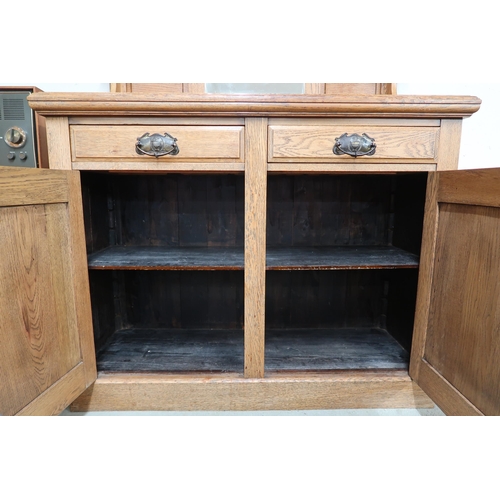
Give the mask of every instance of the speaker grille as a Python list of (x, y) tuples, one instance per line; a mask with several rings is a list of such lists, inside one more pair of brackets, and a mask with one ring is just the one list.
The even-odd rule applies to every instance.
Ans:
[(25, 120), (24, 105), (24, 99), (12, 98), (3, 98), (3, 112), (5, 120)]

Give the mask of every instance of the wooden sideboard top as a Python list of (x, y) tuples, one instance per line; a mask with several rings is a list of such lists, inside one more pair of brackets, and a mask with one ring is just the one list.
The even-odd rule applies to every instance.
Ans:
[(30, 106), (42, 115), (49, 116), (69, 116), (86, 115), (125, 116), (129, 115), (166, 116), (258, 116), (281, 117), (375, 117), (400, 118), (461, 118), (470, 116), (479, 109), (482, 100), (473, 96), (431, 96), (389, 95), (358, 96), (348, 95), (214, 94), (117, 93), (54, 93), (42, 92), (31, 95), (28, 99)]

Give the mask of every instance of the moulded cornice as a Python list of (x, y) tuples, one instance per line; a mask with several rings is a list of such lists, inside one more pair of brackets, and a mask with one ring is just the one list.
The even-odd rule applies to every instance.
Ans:
[(404, 96), (382, 95), (367, 96), (299, 95), (199, 94), (87, 93), (49, 93), (43, 92), (30, 95), (28, 100), (31, 107), (43, 116), (92, 116), (96, 115), (117, 116), (135, 116), (140, 115), (157, 116), (247, 116), (292, 117), (370, 117), (453, 118), (468, 117), (479, 109), (482, 100), (473, 96)]

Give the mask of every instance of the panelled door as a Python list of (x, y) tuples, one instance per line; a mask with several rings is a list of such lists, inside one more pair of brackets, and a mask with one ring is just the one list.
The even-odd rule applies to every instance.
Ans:
[(58, 414), (88, 387), (96, 378), (96, 367), (92, 325), (79, 173), (8, 167), (0, 167), (0, 415), (47, 415)]
[(445, 413), (453, 415), (500, 415), (500, 168), (443, 172), (430, 174), (429, 180), (419, 282), (414, 340), (409, 374)]

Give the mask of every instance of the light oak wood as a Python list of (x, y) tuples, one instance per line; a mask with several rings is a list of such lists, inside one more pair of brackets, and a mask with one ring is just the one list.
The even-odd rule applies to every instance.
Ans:
[(405, 372), (360, 373), (352, 372), (335, 374), (312, 374), (274, 375), (264, 378), (239, 378), (229, 375), (212, 376), (138, 375), (101, 374), (98, 379), (71, 407), (72, 411), (133, 410), (201, 411), (235, 411), (364, 408), (433, 408), (433, 403), (408, 376)]
[[(336, 117), (334, 118), (323, 117), (319, 118), (294, 118), (293, 121), (289, 118), (270, 118), (268, 122), (270, 126), (281, 126), (293, 124), (299, 126), (326, 126), (349, 127), (355, 127), (355, 128), (368, 126), (387, 127), (440, 127), (442, 122), (438, 119), (426, 119), (422, 118), (418, 119), (400, 118), (342, 118)], [(85, 121), (85, 118), (80, 119)], [(76, 118), (78, 121), (80, 118)]]
[[(57, 381), (39, 396), (16, 414), (18, 416), (53, 416), (60, 415), (62, 411), (68, 407), (90, 384), (86, 383), (85, 367), (84, 363), (80, 363)], [(94, 376), (92, 381), (96, 380)]]
[(49, 168), (53, 170), (71, 170), (71, 150), (69, 138), (69, 126), (67, 117), (51, 117), (46, 119), (46, 129), (48, 149), (48, 156)]
[[(421, 282), (419, 293), (420, 308), (427, 302), (429, 307), (425, 324), (421, 321), (417, 326), (411, 373), (417, 381), (445, 411), (455, 414), (470, 414), (468, 409), (465, 413), (463, 399), (468, 400), (470, 406), (487, 415), (500, 415), (500, 370), (498, 362), (500, 351), (500, 287), (496, 272), (500, 255), (500, 210), (498, 200), (493, 200), (493, 192), (500, 193), (500, 176), (497, 170), (482, 170), (437, 173), (438, 186), (429, 202), (434, 215), (428, 222), (429, 232), (435, 231), (433, 253), (424, 255), (427, 278)], [(442, 384), (452, 386), (460, 398), (452, 398), (454, 392), (439, 390)], [(432, 372), (425, 368), (424, 361), (432, 368)], [(428, 271), (432, 268), (432, 281), (428, 276)], [(480, 189), (482, 183), (484, 191)]]
[(70, 296), (73, 301), (73, 309), (76, 321), (76, 330), (79, 335), (80, 351), (83, 364), (86, 388), (95, 380), (97, 375), (96, 364), (96, 354), (94, 343), (89, 282), (84, 222), (82, 211), (82, 193), (79, 175), (68, 175), (69, 197), (68, 201), (69, 213), (69, 226), (70, 254), (70, 271), (72, 278), (72, 292)]
[(135, 162), (131, 161), (123, 162), (110, 161), (104, 162), (101, 161), (73, 162), (72, 165), (73, 170), (97, 170), (106, 171), (125, 172), (129, 171), (146, 173), (163, 172), (175, 173), (176, 172), (182, 173), (193, 172), (213, 173), (234, 172), (243, 172), (245, 169), (245, 162), (235, 163), (230, 163), (226, 161), (205, 161), (196, 163), (184, 162), (177, 162), (155, 161), (151, 159), (149, 162)]
[(436, 371), (427, 361), (423, 360), (420, 370), (419, 385), (427, 394), (439, 394), (439, 407), (446, 415), (461, 416), (483, 416), (484, 414), (480, 411), (468, 400), (451, 384)]
[(304, 93), (307, 94), (325, 94), (325, 83), (305, 83), (304, 86)]
[(431, 289), (435, 262), (434, 258), (436, 245), (436, 238), (438, 226), (438, 206), (437, 202), (438, 176), (434, 173), (430, 173), (428, 176), (423, 227), (422, 247), (421, 247), (417, 295), (412, 346), (409, 370), (410, 376), (415, 380), (419, 380), (419, 373), (424, 352), (431, 299)]
[[(8, 335), (15, 335), (16, 343), (9, 343), (1, 352), (2, 359), (0, 364), (6, 371), (0, 399), (2, 406), (1, 414), (14, 414), (52, 385), (80, 361), (79, 345), (75, 342), (74, 325), (68, 311), (67, 297), (71, 294), (67, 284), (68, 264), (68, 229), (67, 210), (63, 203), (56, 204), (1, 208), (0, 230), (6, 249), (2, 254), (0, 281), (2, 285), (2, 336), (5, 342)], [(73, 332), (68, 343), (65, 339), (68, 330)], [(15, 373), (15, 379), (8, 378), (6, 373)]]
[(489, 415), (500, 415), (500, 334), (500, 282), (494, 271), (500, 261), (500, 209), (495, 207), (483, 207), (441, 203), (439, 215), (440, 219), (437, 239), (436, 260), (439, 264), (434, 274), (434, 299), (431, 304), (424, 357), (428, 363), (481, 411)]
[[(186, 126), (244, 126), (244, 118), (221, 117), (217, 118), (198, 117), (146, 117), (142, 116), (138, 117), (130, 117), (126, 116), (118, 117), (108, 117), (104, 116), (94, 117), (77, 116), (69, 118), (69, 125), (116, 125), (120, 126), (129, 125), (152, 126)], [(434, 121), (435, 126), (439, 126), (439, 121)]]
[[(145, 164), (162, 162), (169, 163), (197, 160), (219, 160), (244, 161), (244, 144), (243, 127), (208, 126), (114, 126), (107, 125), (99, 126), (87, 126), (71, 125), (71, 136), (72, 161), (85, 161), (103, 159), (110, 161), (118, 161), (131, 160)], [(138, 154), (135, 147), (138, 138), (147, 133), (153, 134), (158, 133), (162, 135), (166, 132), (176, 138), (179, 149), (179, 154), (174, 156), (168, 155), (157, 158)]]
[(397, 83), (377, 83), (376, 93), (379, 94), (392, 95), (396, 95), (397, 93)]
[(123, 83), (110, 83), (110, 92), (130, 92), (131, 90), (131, 84)]
[[(2, 372), (0, 390), (0, 414), (16, 414), (31, 404), (29, 413), (51, 414), (60, 410), (60, 397), (65, 394), (67, 399), (76, 397), (75, 387), (80, 387), (81, 393), (96, 377), (89, 295), (87, 280), (83, 218), (78, 177), (75, 173), (0, 167), (0, 232), (2, 236), (2, 257), (0, 265), (0, 308), (2, 320), (0, 324), (0, 368)], [(77, 365), (83, 365), (76, 380), (57, 389), (50, 390)]]
[(459, 158), (462, 123), (462, 119), (449, 119), (445, 120), (442, 120), (439, 137), (438, 160), (437, 171), (449, 170), (456, 170), (458, 167)]
[(324, 91), (325, 94), (342, 94), (365, 95), (390, 94), (396, 94), (396, 84), (384, 83), (326, 83)]
[(266, 261), (266, 210), (267, 168), (265, 156), (267, 137), (267, 120), (260, 118), (247, 118), (246, 123), (246, 137), (245, 211), (245, 254), (244, 289), (245, 293), (244, 320), (245, 345), (244, 362), (244, 371), (245, 377), (264, 377), (265, 323), (265, 283)]
[[(428, 161), (436, 157), (436, 144), (440, 128), (425, 127), (421, 128), (412, 127), (390, 128), (367, 125), (367, 126), (360, 125), (353, 130), (344, 126), (313, 126), (293, 125), (293, 121), (288, 125), (274, 125), (269, 127), (269, 161), (297, 160), (301, 161), (326, 159), (330, 162), (347, 159), (351, 161), (361, 160), (366, 163), (390, 159), (423, 159)], [(345, 133), (351, 135), (355, 133), (365, 133), (374, 140), (377, 146), (374, 156), (366, 156), (354, 159), (346, 155), (339, 156), (332, 153), (337, 138)]]
[(191, 93), (196, 94), (205, 92), (205, 84), (203, 83), (183, 83), (183, 87), (182, 89), (184, 93)]
[(346, 173), (369, 172), (399, 172), (436, 171), (436, 163), (398, 163), (394, 162), (376, 163), (369, 164), (365, 163), (344, 161), (343, 162), (331, 163), (325, 161), (322, 163), (268, 163), (268, 173), (293, 173), (302, 174), (309, 173), (313, 174), (318, 173), (339, 172)]
[(478, 110), (481, 102), (477, 97), (467, 96), (405, 96), (383, 95), (366, 96), (348, 95), (225, 95), (132, 93), (44, 93), (34, 94), (28, 97), (30, 106), (44, 116), (92, 116), (96, 115), (117, 116), (177, 116), (218, 117), (222, 116), (307, 117), (316, 117), (413, 118), (461, 118), (469, 116)]
[(42, 204), (63, 203), (69, 199), (69, 188), (67, 182), (67, 175), (63, 172), (51, 172), (34, 170), (37, 174), (32, 174), (30, 170), (12, 167), (0, 167), (2, 174), (2, 188), (0, 191), (0, 207)]
[(498, 184), (500, 181), (500, 169), (478, 169), (476, 170), (466, 170), (455, 173), (452, 175), (444, 175), (444, 173), (439, 176), (439, 186), (437, 196), (439, 202), (463, 204), (473, 205), (478, 204), (482, 206), (500, 207), (500, 198), (498, 188)]

